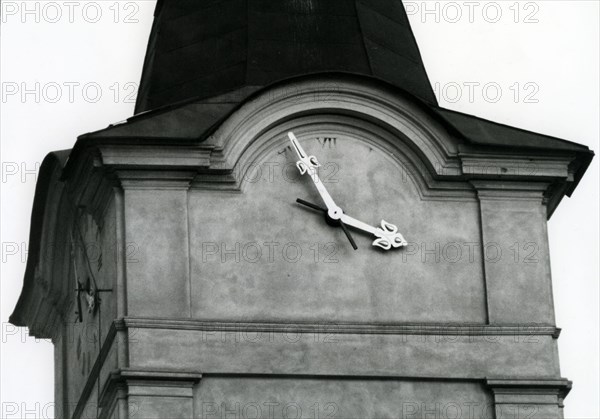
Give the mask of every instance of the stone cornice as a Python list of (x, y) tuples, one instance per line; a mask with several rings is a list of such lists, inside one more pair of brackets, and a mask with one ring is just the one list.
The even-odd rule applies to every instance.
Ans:
[[(143, 391), (133, 395), (129, 386), (136, 386), (140, 388), (151, 385), (163, 387), (166, 393), (171, 397), (190, 397), (192, 386), (202, 379), (202, 374), (186, 371), (164, 371), (141, 369), (122, 368), (111, 372), (102, 387), (99, 394), (98, 405), (101, 410), (99, 418), (108, 418), (111, 413), (114, 409), (118, 399), (125, 399), (129, 396), (138, 395), (145, 395)], [(128, 412), (134, 416), (136, 412)], [(80, 417), (74, 414), (73, 418)], [(79, 416), (81, 412), (76, 412)]]
[(563, 407), (563, 401), (570, 391), (572, 387), (572, 382), (564, 378), (556, 378), (540, 379), (536, 378), (526, 379), (498, 378), (486, 378), (486, 386), (491, 390), (495, 400), (494, 401), (496, 405), (517, 405), (521, 406), (530, 405), (543, 405), (548, 404)]
[(195, 188), (219, 190), (242, 190), (238, 165), (271, 150), (268, 145), (256, 143), (258, 138), (272, 142), (274, 134), (264, 135), (279, 125), (281, 132), (287, 121), (298, 121), (300, 130), (303, 123), (331, 119), (344, 124), (344, 118), (355, 121), (356, 127), (366, 127), (369, 121), (373, 121), (394, 140), (399, 148), (414, 154), (410, 163), (423, 179), (420, 192), (423, 198), (446, 199), (470, 197), (468, 181), (493, 180), (524, 182), (547, 182), (545, 193), (550, 215), (564, 194), (572, 191), (577, 153), (572, 150), (512, 149), (463, 143), (427, 112), (410, 99), (372, 84), (343, 80), (336, 84), (336, 89), (324, 95), (318, 94), (322, 84), (317, 80), (302, 80), (296, 82), (293, 89), (284, 84), (262, 92), (244, 104), (219, 125), (210, 137), (196, 141), (168, 138), (145, 139), (94, 136), (81, 143), (72, 156), (66, 176), (83, 186), (74, 189), (76, 195), (82, 196), (92, 172), (89, 167), (100, 169), (110, 181), (126, 188), (144, 189), (151, 188), (186, 188), (191, 185)]

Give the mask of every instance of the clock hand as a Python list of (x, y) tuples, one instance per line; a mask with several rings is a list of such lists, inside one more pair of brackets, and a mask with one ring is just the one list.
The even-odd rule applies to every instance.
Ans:
[[(308, 173), (316, 187), (327, 208), (327, 215), (332, 219), (337, 221), (336, 224), (339, 224), (355, 250), (357, 250), (357, 246), (346, 226), (338, 217), (344, 212), (335, 203), (333, 199), (328, 192), (319, 177), (316, 168), (320, 166), (315, 156), (308, 156), (301, 146), (293, 133), (289, 131), (288, 136), (300, 160), (296, 164), (301, 174)], [(307, 205), (313, 208), (315, 206)]]
[(317, 205), (304, 200), (298, 198), (296, 201), (298, 203), (313, 209), (327, 213), (328, 211), (327, 209)]
[(373, 246), (378, 246), (385, 250), (407, 246), (408, 244), (402, 235), (398, 232), (398, 228), (395, 225), (388, 223), (384, 220), (381, 221), (381, 227), (374, 227), (342, 213), (340, 219), (344, 223), (355, 228), (370, 233), (378, 238), (372, 242)]
[[(346, 234), (347, 230), (346, 225), (353, 227), (371, 234), (378, 238), (372, 244), (379, 247), (389, 251), (392, 247), (396, 248), (409, 245), (408, 244), (402, 235), (397, 232), (398, 228), (394, 225), (382, 220), (381, 228), (372, 226), (342, 213), (342, 215), (337, 220)], [(297, 203), (304, 205), (308, 207), (328, 214), (328, 210), (324, 208), (301, 199), (297, 199)], [(346, 235), (355, 249), (357, 249), (353, 239), (351, 237), (348, 232)], [(333, 220), (336, 221), (335, 217)]]
[(358, 248), (354, 240), (344, 222), (340, 220), (339, 222), (340, 226), (348, 239), (350, 242), (354, 250), (357, 250)]
[[(358, 248), (352, 236), (346, 226), (345, 223), (340, 220), (337, 220), (336, 224), (339, 224), (354, 249), (357, 250)], [(326, 217), (329, 217), (328, 210), (319, 206), (306, 201), (301, 199), (297, 199), (297, 203), (301, 204), (313, 209), (321, 211), (326, 214)]]
[(336, 212), (341, 213), (341, 209), (337, 206), (320, 179), (317, 172), (316, 168), (320, 166), (320, 165), (315, 156), (308, 156), (304, 150), (303, 150), (294, 134), (289, 131), (288, 136), (300, 160), (296, 164), (299, 170), (302, 175), (308, 173), (325, 204), (327, 208), (330, 212)]

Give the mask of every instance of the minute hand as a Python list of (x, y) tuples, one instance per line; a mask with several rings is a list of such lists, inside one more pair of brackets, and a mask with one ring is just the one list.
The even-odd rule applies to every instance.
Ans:
[(398, 229), (395, 225), (388, 223), (384, 220), (381, 221), (381, 227), (374, 227), (356, 219), (345, 214), (341, 214), (341, 220), (342, 222), (355, 228), (371, 234), (377, 237), (373, 242), (373, 246), (377, 246), (387, 250), (394, 248), (404, 247), (408, 244), (402, 235), (398, 231)]
[(294, 134), (290, 132), (288, 136), (300, 160), (296, 164), (301, 174), (308, 173), (325, 204), (328, 210), (332, 211), (338, 209), (338, 207), (326, 189), (319, 177), (316, 168), (320, 166), (320, 165), (315, 156), (308, 156), (299, 143)]

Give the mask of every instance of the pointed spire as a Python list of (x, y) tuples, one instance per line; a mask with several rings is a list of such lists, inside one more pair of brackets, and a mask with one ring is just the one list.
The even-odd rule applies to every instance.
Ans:
[(280, 80), (313, 73), (334, 72), (346, 72), (371, 76), (388, 82), (405, 90), (426, 103), (437, 104), (402, 2), (398, 0), (221, 0), (200, 1), (161, 0), (157, 6), (154, 25), (151, 34), (136, 109), (137, 113), (192, 99), (200, 100), (253, 87), (259, 88)]

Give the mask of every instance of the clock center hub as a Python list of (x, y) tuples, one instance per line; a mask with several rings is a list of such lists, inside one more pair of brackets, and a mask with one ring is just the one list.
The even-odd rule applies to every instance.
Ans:
[(337, 221), (340, 220), (343, 214), (344, 213), (342, 209), (338, 207), (335, 207), (328, 210), (328, 216), (332, 219)]
[(342, 209), (338, 207), (332, 207), (334, 208), (330, 208), (326, 214), (326, 223), (332, 226), (338, 226), (342, 217), (344, 213)]

